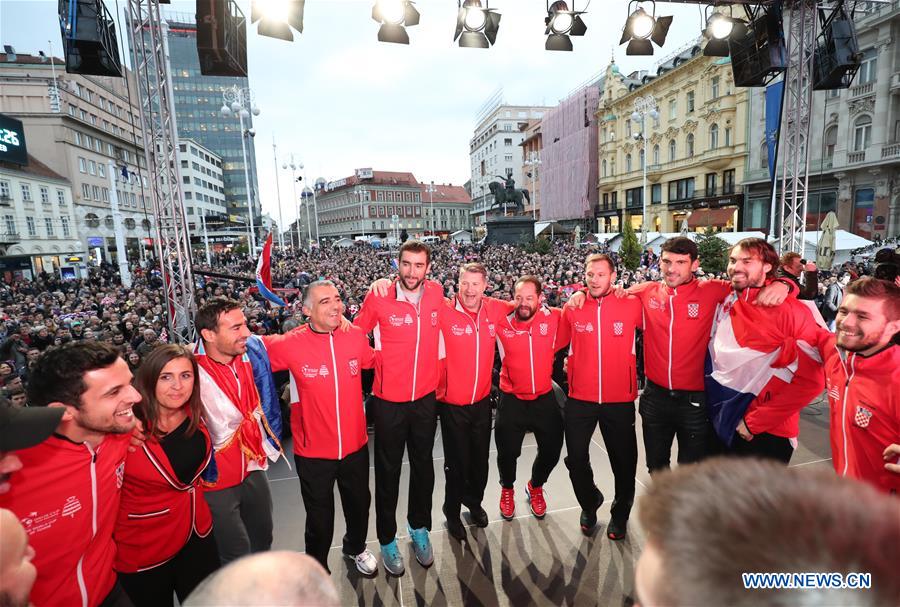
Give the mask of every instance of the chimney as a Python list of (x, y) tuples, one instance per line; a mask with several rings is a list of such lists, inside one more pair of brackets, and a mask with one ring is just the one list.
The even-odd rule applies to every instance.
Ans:
[(10, 45), (4, 45), (4, 49), (6, 53), (7, 57), (7, 62), (11, 63), (16, 62), (17, 58), (14, 48)]

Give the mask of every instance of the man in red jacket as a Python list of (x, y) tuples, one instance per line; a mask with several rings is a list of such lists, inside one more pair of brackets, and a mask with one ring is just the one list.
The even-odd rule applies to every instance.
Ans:
[(542, 306), (542, 284), (536, 276), (523, 276), (516, 281), (514, 288), (515, 311), (504, 319), (496, 329), (502, 363), (500, 378), (501, 398), (496, 417), (495, 438), (501, 485), (500, 511), (504, 519), (511, 520), (515, 513), (514, 484), (516, 477), (516, 464), (526, 432), (533, 432), (537, 441), (538, 451), (526, 489), (532, 513), (536, 518), (543, 518), (547, 509), (542, 487), (558, 461), (562, 446), (564, 432), (562, 415), (552, 388), (552, 370), (555, 353), (567, 345), (569, 340), (568, 324), (562, 323), (562, 312), (558, 309), (549, 309)]
[(848, 284), (836, 318), (837, 334), (821, 331), (819, 347), (824, 359), (826, 386), (831, 412), (830, 430), (833, 465), (838, 474), (866, 481), (889, 493), (900, 494), (900, 349), (891, 339), (900, 332), (900, 287), (887, 281), (865, 277)]
[(597, 524), (597, 510), (605, 499), (594, 483), (589, 454), (591, 439), (598, 424), (604, 441), (615, 478), (615, 495), (607, 534), (610, 539), (619, 540), (625, 537), (628, 519), (634, 499), (637, 456), (634, 401), (637, 397), (635, 342), (635, 331), (644, 326), (640, 301), (636, 297), (616, 298), (611, 291), (617, 275), (613, 261), (605, 253), (587, 256), (585, 263), (586, 300), (580, 309), (565, 307), (562, 322), (568, 325), (571, 341), (567, 363), (569, 393), (564, 415), (567, 453), (565, 461), (576, 496), (582, 508), (581, 529), (588, 536)]
[(717, 408), (710, 402), (710, 410), (718, 434), (736, 455), (772, 458), (787, 464), (795, 450), (799, 428), (799, 411), (821, 393), (824, 386), (818, 353), (814, 350), (819, 330), (808, 307), (792, 297), (774, 308), (752, 305), (761, 289), (775, 277), (779, 259), (773, 246), (761, 238), (747, 238), (736, 243), (730, 251), (727, 271), (734, 290), (716, 312), (710, 349), (713, 375), (707, 374), (707, 395), (711, 398), (719, 398), (715, 386), (726, 385), (736, 393), (755, 395), (736, 424), (726, 425), (729, 415), (718, 417)]
[(374, 354), (363, 331), (356, 326), (347, 331), (340, 331), (344, 308), (339, 292), (331, 281), (319, 280), (307, 285), (303, 301), (303, 311), (309, 318), (309, 324), (286, 334), (263, 338), (273, 371), (290, 370), (291, 420), (295, 459), (306, 515), (305, 541), (307, 554), (314, 557), (328, 570), (327, 558), (333, 536), (334, 518), (334, 487), (336, 482), (340, 494), (347, 531), (343, 539), (343, 554), (353, 560), (358, 570), (365, 575), (375, 575), (378, 561), (365, 546), (370, 502), (369, 481), (369, 459), (365, 413), (362, 401), (361, 370), (374, 367)]
[(127, 364), (112, 346), (97, 341), (82, 341), (47, 350), (33, 367), (29, 390), (29, 405), (59, 407), (65, 410), (56, 433), (38, 445), (17, 452), (23, 466), (16, 475), (10, 491), (0, 497), (0, 507), (12, 510), (23, 524), (36, 555), (33, 562), (39, 573), (30, 598), (34, 605), (132, 605), (116, 580), (113, 568), (116, 550), (112, 535), (117, 515), (130, 436), (136, 422), (131, 408), (141, 400), (139, 394), (131, 385), (132, 376)]
[(408, 453), (410, 476), (408, 515), (408, 527), (417, 561), (426, 568), (433, 563), (433, 551), (429, 536), (434, 475), (432, 453), (437, 422), (435, 392), (438, 382), (439, 315), (445, 307), (442, 288), (435, 282), (425, 280), (431, 265), (431, 252), (428, 246), (416, 240), (407, 240), (399, 250), (399, 277), (387, 297), (380, 297), (374, 292), (368, 293), (354, 323), (365, 331), (373, 333), (375, 342), (375, 373), (372, 404), (375, 429), (374, 434), (376, 526), (385, 569), (393, 575), (403, 575), (405, 568), (396, 540), (396, 511), (404, 447)]
[(474, 523), (481, 528), (487, 526), (489, 517), (481, 505), (487, 481), (492, 415), (490, 396), (497, 327), (509, 307), (508, 303), (483, 296), (487, 283), (487, 269), (480, 263), (469, 263), (460, 268), (457, 297), (447, 303), (447, 309), (440, 315), (440, 373), (437, 396), (444, 447), (446, 488), (443, 509), (451, 536), (459, 540), (465, 539), (466, 532), (460, 520), (461, 505), (466, 504)]

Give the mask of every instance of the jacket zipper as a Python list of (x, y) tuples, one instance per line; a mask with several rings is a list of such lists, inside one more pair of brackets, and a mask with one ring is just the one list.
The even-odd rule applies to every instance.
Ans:
[(341, 423), (339, 405), (339, 384), (337, 374), (338, 373), (337, 368), (334, 349), (334, 344), (333, 333), (329, 333), (329, 337), (332, 363), (333, 367), (333, 371), (335, 395), (335, 408), (337, 432), (338, 444), (338, 460), (342, 459), (342, 438)]
[[(91, 479), (92, 511), (92, 526), (91, 541), (96, 536), (97, 528), (97, 497), (96, 474), (96, 465), (97, 453), (92, 449), (88, 443), (83, 443), (91, 455), (91, 467), (90, 465)], [(79, 588), (82, 598), (82, 606), (89, 607), (88, 594), (84, 577), (83, 568), (84, 554), (82, 554), (78, 561), (76, 569), (76, 575)]]
[[(483, 303), (476, 316), (475, 325), (476, 350), (475, 363), (475, 372), (472, 395), (470, 404), (474, 404), (477, 393), (477, 389), (479, 376), (480, 356), (480, 320), (481, 310), (483, 307)], [(467, 318), (468, 321), (472, 320)]]
[(674, 390), (672, 378), (672, 355), (673, 335), (674, 313), (673, 301), (676, 294), (677, 296), (677, 290), (673, 288), (673, 293), (669, 297), (669, 309), (670, 317), (669, 328), (668, 357), (668, 376), (669, 390)]
[(598, 404), (602, 403), (602, 363), (601, 365), (602, 347), (601, 314), (602, 299), (598, 301), (595, 329), (597, 333), (598, 359)]
[(533, 356), (532, 339), (530, 327), (528, 332), (529, 352), (529, 357), (531, 376), (531, 386), (532, 388), (531, 393), (533, 394), (536, 392), (534, 376), (534, 365)]
[(849, 460), (847, 450), (847, 423), (846, 409), (847, 399), (849, 392), (849, 385), (855, 373), (855, 356), (851, 354), (850, 365), (850, 374), (847, 373), (847, 368), (842, 359), (841, 361), (847, 378), (845, 382), (845, 388), (842, 403), (841, 417), (844, 464), (841, 476), (846, 476), (849, 465)]

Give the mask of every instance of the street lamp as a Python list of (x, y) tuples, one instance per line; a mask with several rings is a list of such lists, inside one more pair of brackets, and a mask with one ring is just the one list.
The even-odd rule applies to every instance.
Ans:
[(364, 207), (364, 191), (357, 187), (355, 190), (355, 194), (359, 197), (360, 209), (360, 217), (362, 237), (364, 241), (366, 237), (365, 230)]
[(538, 168), (542, 163), (539, 156), (539, 152), (534, 151), (529, 152), (529, 159), (524, 163), (531, 168), (530, 177), (531, 175), (532, 186), (531, 193), (533, 198), (531, 201), (533, 219), (536, 220), (537, 192), (535, 187), (536, 175)]
[[(296, 163), (292, 153), (290, 163), (284, 163), (281, 168), (286, 169), (290, 168), (292, 176), (293, 197), (297, 201), (296, 185), (298, 178), (295, 173), (298, 169), (303, 171), (304, 167), (303, 163)], [(300, 206), (306, 206), (306, 220), (308, 235), (308, 247), (311, 251), (311, 228), (309, 216), (308, 201), (304, 204), (305, 188), (301, 192), (301, 197), (298, 203)], [(300, 230), (300, 221), (301, 217), (299, 208), (298, 208), (296, 224), (298, 247), (299, 248), (302, 241), (302, 236)], [(298, 179), (303, 181), (303, 176)]]
[(232, 117), (235, 113), (239, 117), (241, 133), (242, 152), (248, 208), (249, 226), (249, 237), (248, 242), (251, 258), (256, 252), (256, 242), (253, 211), (252, 189), (250, 183), (245, 139), (247, 136), (254, 137), (256, 132), (251, 129), (245, 129), (244, 123), (245, 119), (249, 122), (251, 114), (257, 117), (260, 113), (260, 109), (255, 105), (253, 92), (248, 88), (242, 88), (235, 85), (222, 90), (223, 106), (219, 109), (223, 118)]
[(434, 185), (434, 181), (431, 181), (430, 185), (424, 190), (429, 193), (430, 197), (431, 216), (432, 230), (432, 236), (436, 235), (435, 234), (435, 227), (436, 221), (434, 213), (433, 200), (433, 194), (435, 191)]
[(647, 116), (657, 121), (659, 117), (657, 102), (651, 94), (643, 97), (638, 97), (634, 102), (634, 106), (635, 110), (631, 116), (632, 121), (641, 123), (641, 132), (633, 135), (634, 139), (641, 141), (643, 146), (642, 163), (643, 182), (642, 183), (642, 212), (641, 235), (641, 245), (647, 245), (647, 223), (648, 207), (647, 184)]
[(280, 194), (280, 190), (278, 172), (278, 167), (277, 150), (274, 135), (273, 136), (273, 154), (275, 166), (276, 186), (276, 190), (279, 215), (279, 242), (282, 253), (284, 250), (284, 241), (283, 237), (285, 229), (285, 226), (283, 222), (283, 215)]

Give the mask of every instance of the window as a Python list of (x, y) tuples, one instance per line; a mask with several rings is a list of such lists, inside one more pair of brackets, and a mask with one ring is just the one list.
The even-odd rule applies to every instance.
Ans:
[(691, 159), (694, 155), (694, 137), (693, 133), (689, 133), (687, 137), (686, 144), (687, 142), (687, 156)]
[(836, 124), (827, 129), (824, 136), (825, 150), (825, 159), (833, 159), (835, 147), (836, 146), (837, 134), (838, 128)]
[(602, 208), (604, 209), (608, 209), (609, 207), (609, 194), (604, 192), (603, 196), (602, 200), (603, 200), (602, 204)]
[(82, 136), (80, 132), (76, 131), (75, 130), (74, 137), (74, 138), (76, 145), (81, 146), (82, 144)]
[(44, 219), (46, 233), (48, 237), (52, 237), (56, 234), (54, 234), (53, 220), (48, 217)]
[(768, 169), (768, 142), (762, 142), (760, 149), (760, 160), (759, 169)]
[(75, 106), (70, 104), (69, 106), (68, 104), (68, 112), (70, 116), (74, 117), (75, 115), (76, 108)]
[(65, 207), (66, 203), (65, 192), (66, 191), (58, 189), (56, 192), (57, 194), (57, 198), (58, 204), (61, 208)]
[(662, 184), (656, 183), (658, 184), (652, 184), (651, 189), (651, 204), (661, 204), (662, 200)]
[(110, 156), (115, 156), (115, 149), (113, 145), (109, 143), (107, 143), (107, 154)]
[(187, 200), (191, 200), (192, 198), (192, 192), (188, 191), (185, 191), (184, 194), (184, 198)]
[(631, 120), (626, 118), (625, 123), (625, 136), (627, 137), (631, 137), (632, 135)]
[(864, 85), (875, 81), (877, 69), (877, 49), (871, 48), (863, 52), (862, 62), (858, 71), (855, 85)]
[(719, 96), (719, 89), (720, 77), (716, 76), (711, 79), (711, 98), (716, 100)]
[(670, 99), (669, 104), (669, 119), (670, 121), (675, 119), (677, 114), (677, 99)]
[(726, 127), (724, 132), (725, 134), (725, 146), (729, 146), (733, 145), (732, 140), (732, 128), (730, 127)]
[(669, 194), (668, 198), (669, 202), (688, 200), (694, 196), (694, 178), (688, 178), (669, 182)]
[(88, 163), (88, 172), (92, 175), (96, 175), (96, 164), (93, 160), (89, 160)]
[(872, 116), (864, 115), (856, 119), (853, 138), (854, 151), (860, 152), (865, 150), (871, 145), (872, 123)]
[(512, 145), (512, 139), (510, 138), (504, 138), (504, 146), (507, 147), (511, 147)]
[(101, 200), (100, 187), (95, 185), (92, 188), (93, 199), (97, 201)]
[(5, 198), (11, 198), (10, 182), (4, 180), (0, 182), (0, 197)]
[(675, 161), (676, 157), (676, 141), (673, 139), (669, 141), (668, 150), (668, 158), (669, 162)]
[(7, 234), (17, 234), (14, 216), (12, 215), (5, 215), (5, 219), (6, 229)]
[(40, 186), (40, 192), (41, 202), (44, 204), (50, 204), (49, 188), (44, 186)]
[(630, 153), (625, 155), (625, 169), (626, 173), (631, 172), (632, 168), (632, 157)]
[(632, 188), (625, 191), (626, 204), (626, 208), (643, 207), (643, 187), (638, 187), (636, 188)]
[(710, 149), (715, 150), (718, 146), (718, 128), (717, 124), (714, 124), (709, 127), (709, 145)]
[(102, 153), (102, 143), (100, 139), (95, 138), (94, 141), (94, 148), (96, 152), (101, 153)]
[(652, 162), (655, 166), (660, 164), (660, 149), (658, 144), (655, 144), (653, 150)]
[(87, 116), (88, 116), (86, 111), (82, 109), (82, 110), (79, 111), (79, 115), (81, 120), (86, 122), (88, 120)]
[(31, 202), (33, 201), (32, 197), (31, 188), (29, 184), (22, 183), (20, 184), (21, 188), (22, 198), (23, 202)]
[(79, 171), (82, 173), (86, 173), (87, 169), (87, 163), (85, 158), (80, 157), (78, 158), (79, 166)]
[(723, 194), (731, 194), (735, 193), (735, 169), (731, 169), (723, 172)]
[(63, 235), (64, 239), (70, 237), (70, 231), (69, 218), (66, 216), (61, 216), (61, 223)]
[(717, 195), (716, 192), (717, 173), (710, 173), (706, 175), (705, 179), (706, 187), (706, 196), (713, 196)]
[(84, 200), (91, 200), (91, 192), (90, 185), (85, 183), (86, 184), (82, 184), (82, 196)]
[(687, 91), (687, 113), (691, 113), (694, 112), (695, 106), (695, 96), (694, 91)]
[(35, 237), (37, 233), (36, 226), (35, 218), (31, 216), (26, 216), (27, 233), (29, 237)]
[(109, 192), (108, 188), (104, 187), (101, 190), (101, 200), (104, 202), (109, 202)]
[(608, 167), (607, 165), (607, 161), (604, 159), (602, 162), (602, 177), (607, 177), (607, 171)]
[(106, 172), (104, 164), (101, 162), (96, 165), (98, 166), (97, 167), (98, 173), (100, 177), (105, 178), (106, 176)]
[(851, 232), (862, 235), (871, 234), (874, 211), (874, 188), (859, 188), (854, 193), (854, 205)]

